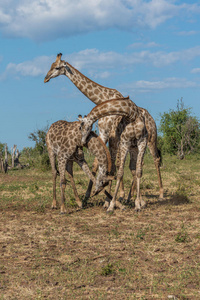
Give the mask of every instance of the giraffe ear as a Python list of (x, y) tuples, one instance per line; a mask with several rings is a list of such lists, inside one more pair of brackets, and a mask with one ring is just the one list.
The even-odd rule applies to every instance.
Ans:
[[(83, 125), (84, 125), (84, 122), (81, 122), (79, 129), (81, 130)], [(81, 119), (83, 118), (79, 119), (79, 121), (83, 120)]]

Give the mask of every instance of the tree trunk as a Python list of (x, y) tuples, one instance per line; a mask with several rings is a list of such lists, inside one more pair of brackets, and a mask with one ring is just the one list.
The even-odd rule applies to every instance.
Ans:
[(15, 158), (15, 153), (17, 146), (18, 145), (14, 145), (14, 146), (11, 152), (12, 152), (12, 168), (14, 168)]
[(18, 149), (17, 149), (15, 158), (14, 163), (14, 165), (18, 167), (20, 169), (24, 168), (23, 167), (19, 161), (19, 159), (20, 153)]
[(8, 168), (8, 162), (7, 147), (7, 143), (5, 146), (5, 159), (4, 161), (2, 156), (1, 155), (0, 162), (0, 168), (2, 172), (6, 173)]

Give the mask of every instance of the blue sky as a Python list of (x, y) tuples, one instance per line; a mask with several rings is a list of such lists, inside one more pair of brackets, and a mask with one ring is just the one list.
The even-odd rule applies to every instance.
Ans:
[(87, 114), (95, 105), (77, 89), (67, 77), (63, 76), (53, 79), (48, 83), (44, 84), (44, 78), (52, 63), (56, 57), (57, 53), (64, 53), (62, 58), (80, 70), (84, 75), (105, 86), (118, 89), (124, 96), (128, 95), (136, 104), (147, 109), (159, 125), (159, 114), (172, 109), (176, 108), (177, 100), (182, 98), (186, 107), (192, 107), (192, 113), (200, 119), (200, 1), (150, 0), (55, 0), (9, 0), (0, 2), (0, 120), (0, 143), (7, 143), (10, 149), (15, 143), (20, 150), (24, 147), (35, 146), (28, 138), (29, 133), (61, 119), (75, 121), (79, 114)]

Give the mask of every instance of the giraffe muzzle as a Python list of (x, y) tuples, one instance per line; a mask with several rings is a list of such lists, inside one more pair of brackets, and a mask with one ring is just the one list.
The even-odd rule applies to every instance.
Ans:
[(46, 77), (44, 79), (44, 83), (49, 82), (50, 79)]
[[(95, 196), (101, 192), (104, 188), (105, 187), (110, 183), (108, 182), (107, 182), (103, 184), (99, 189), (95, 190), (91, 197)], [(110, 195), (107, 191), (106, 192)], [(111, 195), (110, 197), (112, 197)]]

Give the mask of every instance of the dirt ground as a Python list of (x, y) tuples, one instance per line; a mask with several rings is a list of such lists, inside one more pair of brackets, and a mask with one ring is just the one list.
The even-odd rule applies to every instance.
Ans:
[[(10, 171), (7, 175), (0, 173), (0, 299), (132, 299), (200, 299), (200, 205), (199, 188), (200, 178), (197, 160), (192, 161), (192, 168), (190, 161), (179, 161), (175, 160), (163, 166), (162, 173), (165, 190), (165, 196), (163, 200), (158, 200), (157, 180), (153, 164), (147, 162), (146, 171), (141, 185), (143, 197), (147, 202), (147, 207), (139, 213), (135, 213), (133, 205), (127, 207), (125, 211), (116, 210), (113, 215), (107, 215), (102, 206), (104, 195), (100, 194), (97, 198), (91, 201), (86, 209), (79, 210), (72, 204), (73, 194), (70, 188), (66, 192), (66, 196), (71, 202), (67, 206), (67, 214), (61, 215), (58, 210), (51, 210), (52, 189), (51, 176), (50, 172), (43, 173), (33, 170), (22, 170)], [(86, 189), (88, 181), (81, 173), (76, 176), (77, 187), (81, 195)], [(125, 186), (129, 186), (131, 179), (128, 170), (125, 179)], [(58, 182), (58, 200), (60, 195)]]

